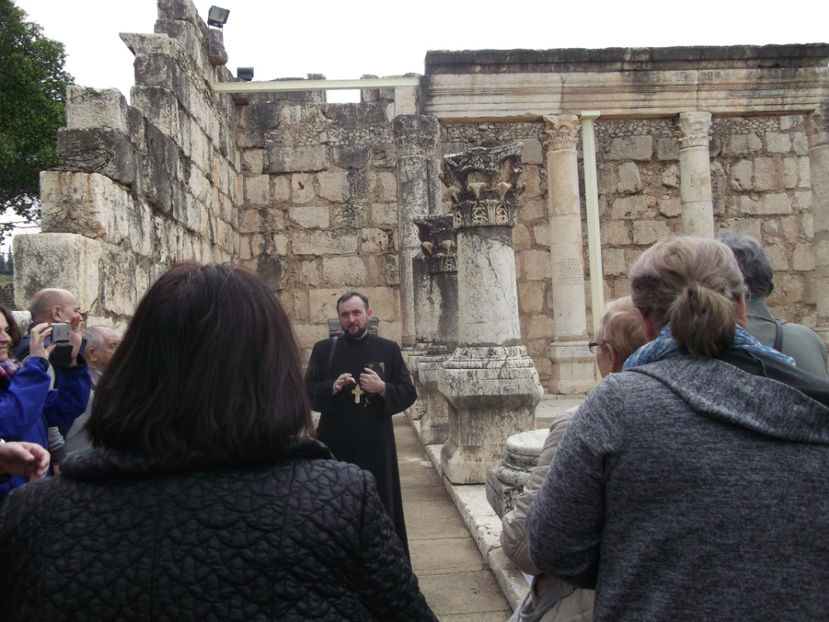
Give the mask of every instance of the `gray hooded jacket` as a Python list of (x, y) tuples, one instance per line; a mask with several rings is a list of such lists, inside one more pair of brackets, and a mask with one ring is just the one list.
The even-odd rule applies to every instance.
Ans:
[(561, 441), (555, 459), (526, 520), (530, 554), (538, 569), (580, 586), (596, 588), (594, 620), (826, 620), (829, 609), (829, 408), (787, 385), (746, 372), (720, 360), (678, 356), (608, 376), (585, 400)]

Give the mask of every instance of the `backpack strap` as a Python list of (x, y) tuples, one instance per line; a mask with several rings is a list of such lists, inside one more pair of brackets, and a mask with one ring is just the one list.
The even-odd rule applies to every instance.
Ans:
[(776, 350), (782, 352), (783, 335), (782, 324), (784, 323), (777, 319), (775, 319), (775, 337), (773, 347)]

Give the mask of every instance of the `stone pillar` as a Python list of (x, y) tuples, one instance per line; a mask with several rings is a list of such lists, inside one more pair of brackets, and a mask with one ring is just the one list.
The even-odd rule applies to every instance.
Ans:
[(829, 103), (824, 103), (819, 109), (808, 116), (806, 126), (809, 145), (810, 168), (812, 189), (812, 203), (814, 227), (815, 285), (817, 311), (815, 331), (829, 344)]
[(439, 125), (436, 118), (419, 115), (402, 115), (394, 118), (392, 122), (397, 159), (398, 234), (402, 323), (402, 347), (412, 347), (416, 340), (416, 316), (414, 304), (414, 288), (429, 287), (427, 282), (414, 283), (412, 263), (413, 259), (421, 251), (417, 228), (413, 221), (439, 214), (440, 202), (436, 159)]
[(577, 141), (580, 121), (576, 115), (544, 116), (545, 125), (548, 192), (548, 209), (551, 231), (552, 278), (553, 340), (548, 350), (552, 365), (551, 392), (562, 394), (585, 393), (595, 386), (594, 358), (587, 346), (587, 328), (582, 231), (578, 180)]
[(419, 356), (413, 374), (419, 398), (424, 404), (420, 427), (421, 441), (425, 444), (444, 443), (448, 434), (448, 405), (444, 397), (438, 390), (438, 381), (443, 363), (457, 346), (458, 322), (457, 253), (452, 214), (417, 221), (423, 252), (423, 259), (430, 276), (430, 295), (427, 301), (416, 301), (417, 309), (424, 322), (418, 321), (419, 338), (423, 337), (426, 341), (426, 351)]
[(441, 452), (442, 472), (452, 483), (484, 483), (488, 467), (497, 465), (503, 457), (506, 439), (512, 434), (534, 428), (535, 409), (543, 392), (533, 362), (520, 342), (515, 265), (511, 233), (522, 187), (517, 183), (521, 170), (521, 145), (514, 144), (491, 149), (477, 148), (444, 158), (443, 175), (452, 203), (453, 225), (457, 233), (458, 303), (458, 347), (444, 365), (437, 386), (449, 403), (449, 431)]
[(683, 234), (714, 238), (714, 223), (708, 134), (711, 123), (711, 113), (698, 111), (679, 113), (679, 124), (682, 134), (680, 141), (679, 159), (682, 220)]

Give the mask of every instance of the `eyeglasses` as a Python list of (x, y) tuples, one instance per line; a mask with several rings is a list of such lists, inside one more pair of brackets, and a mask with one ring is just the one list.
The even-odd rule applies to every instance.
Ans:
[(593, 341), (591, 341), (587, 343), (589, 351), (593, 354), (596, 354), (597, 350), (597, 348), (603, 345), (608, 342), (601, 342), (601, 343)]

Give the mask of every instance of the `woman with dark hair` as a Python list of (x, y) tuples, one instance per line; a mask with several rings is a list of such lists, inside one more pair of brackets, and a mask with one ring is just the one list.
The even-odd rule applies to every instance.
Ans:
[(434, 620), (379, 499), (372, 476), (360, 469), (334, 461), (323, 445), (302, 436), (312, 428), (298, 352), (289, 321), (277, 299), (259, 278), (240, 267), (182, 264), (163, 274), (142, 299), (119, 347), (99, 383), (87, 428), (95, 450), (68, 457), (60, 477), (14, 492), (0, 513), (0, 564), (6, 576), (0, 584), (0, 609), (7, 620), (113, 619), (288, 620)]
[[(81, 330), (79, 319), (70, 328), (69, 337), (72, 347), (67, 367), (61, 367), (55, 383), (55, 389), (51, 389), (52, 379), (49, 373), (49, 355), (55, 348), (54, 344), (45, 347), (45, 340), (52, 335), (52, 327), (44, 322), (33, 327), (30, 334), (30, 356), (22, 363), (12, 357), (11, 353), (21, 340), (21, 331), (12, 313), (0, 304), (0, 439), (7, 441), (21, 441), (48, 447), (47, 427), (69, 425), (86, 408), (90, 387), (90, 378), (84, 361), (79, 352), (81, 341)], [(25, 485), (30, 478), (14, 475), (0, 482), (0, 502), (12, 489)]]
[(649, 341), (626, 360), (622, 372), (608, 375), (581, 405), (568, 428), (527, 519), (530, 557), (540, 570), (581, 587), (596, 588), (594, 620), (761, 620), (792, 621), (825, 619), (829, 606), (829, 478), (829, 416), (825, 388), (814, 384), (799, 391), (789, 358), (759, 343), (745, 329), (745, 284), (732, 252), (723, 244), (710, 239), (679, 237), (657, 243), (640, 256), (630, 270), (631, 295)]

